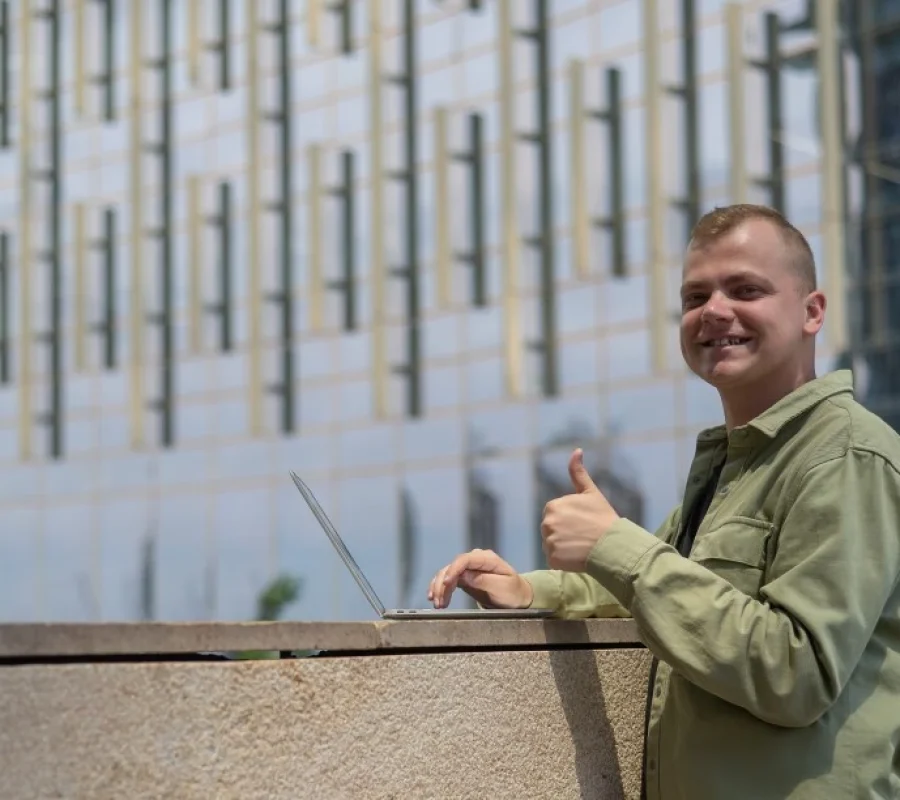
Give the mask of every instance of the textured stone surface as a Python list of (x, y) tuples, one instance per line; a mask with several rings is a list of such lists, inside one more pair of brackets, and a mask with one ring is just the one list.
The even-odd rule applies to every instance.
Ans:
[(575, 643), (639, 643), (636, 628), (632, 620), (596, 620), (579, 621), (545, 620), (428, 620), (325, 623), (305, 622), (216, 623), (0, 624), (0, 658), (32, 658), (50, 656), (92, 656), (110, 654), (189, 653), (204, 651), (271, 650), (360, 650), (424, 648), (501, 647)]
[(0, 798), (178, 799), (281, 798), (492, 798), (638, 798), (644, 706), (649, 657), (645, 649), (454, 653), (316, 658), (290, 661), (53, 665), (0, 668)]

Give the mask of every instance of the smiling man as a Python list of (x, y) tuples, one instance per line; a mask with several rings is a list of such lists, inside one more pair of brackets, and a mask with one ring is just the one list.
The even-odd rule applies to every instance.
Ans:
[(813, 255), (805, 238), (780, 215), (766, 207), (738, 206), (711, 212), (696, 225), (686, 257), (681, 295), (683, 312), (681, 334), (682, 352), (690, 369), (720, 391), (727, 425), (732, 428), (746, 423), (787, 394), (814, 378), (814, 338), (824, 322), (825, 297), (817, 290)]
[(574, 493), (547, 503), (541, 531), (550, 569), (521, 574), (491, 551), (463, 553), (434, 576), (428, 594), (435, 606), (445, 607), (457, 585), (486, 607), (551, 607), (560, 617), (631, 616), (654, 659), (648, 692), (643, 794), (651, 800), (833, 800), (900, 797), (900, 437), (855, 401), (849, 372), (815, 376), (815, 338), (825, 321), (826, 299), (817, 289), (813, 256), (803, 235), (775, 211), (762, 206), (738, 205), (714, 210), (697, 222), (685, 259), (682, 290), (681, 348), (688, 368), (719, 391), (725, 424), (700, 433), (682, 501), (654, 535), (618, 515), (591, 480), (576, 449), (569, 463)]

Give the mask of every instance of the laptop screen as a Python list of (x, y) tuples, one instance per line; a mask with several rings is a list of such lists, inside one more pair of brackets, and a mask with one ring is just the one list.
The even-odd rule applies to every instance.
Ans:
[(355, 561), (332, 523), (307, 485), (292, 471), (291, 476), (295, 484), (346, 566), (360, 587), (375, 611), (382, 617), (385, 612), (385, 607)]

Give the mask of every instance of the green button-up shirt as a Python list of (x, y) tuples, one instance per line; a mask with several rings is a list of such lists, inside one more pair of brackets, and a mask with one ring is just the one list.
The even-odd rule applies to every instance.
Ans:
[[(717, 428), (700, 433), (683, 500), (654, 535), (628, 520), (618, 521), (591, 551), (585, 574), (538, 570), (525, 575), (534, 588), (534, 606), (554, 608), (560, 617), (631, 616), (656, 660), (648, 698), (645, 780), (647, 800), (840, 800), (900, 797), (900, 436), (854, 400), (850, 372), (840, 371), (810, 381), (751, 422), (730, 432)], [(682, 517), (723, 462), (716, 490), (687, 559), (676, 551)]]

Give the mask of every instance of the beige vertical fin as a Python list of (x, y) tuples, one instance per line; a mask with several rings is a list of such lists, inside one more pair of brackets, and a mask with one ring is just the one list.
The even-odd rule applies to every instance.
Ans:
[(373, 371), (373, 403), (376, 418), (384, 418), (388, 411), (387, 393), (388, 379), (385, 327), (386, 299), (386, 278), (384, 244), (384, 181), (382, 83), (383, 77), (382, 48), (382, 10), (380, 0), (369, 0), (368, 12), (369, 34), (369, 101), (371, 196), (370, 202), (371, 224), (371, 292), (373, 307), (372, 321)]
[(249, 284), (249, 370), (248, 393), (251, 435), (258, 436), (263, 433), (262, 400), (262, 344), (261, 311), (262, 294), (260, 236), (261, 199), (260, 178), (259, 130), (261, 113), (260, 106), (258, 38), (260, 25), (258, 0), (245, 0), (247, 40), (246, 48), (247, 90), (247, 107), (245, 116), (247, 153), (247, 185), (249, 218), (247, 231)]
[(73, 324), (73, 335), (74, 365), (77, 372), (84, 372), (87, 367), (87, 346), (86, 304), (87, 296), (86, 273), (86, 258), (88, 250), (86, 208), (83, 202), (73, 204), (73, 267), (74, 271)]
[(820, 105), (823, 155), (823, 229), (825, 280), (828, 300), (828, 321), (826, 329), (829, 344), (836, 355), (847, 347), (847, 333), (845, 272), (846, 268), (844, 194), (844, 155), (843, 151), (840, 92), (840, 72), (842, 68), (838, 36), (838, 0), (819, 0), (817, 8), (818, 46), (817, 56), (820, 81)]
[(19, 175), (18, 213), (19, 241), (18, 256), (19, 287), (18, 388), (18, 427), (20, 456), (24, 461), (32, 458), (33, 435), (32, 420), (35, 409), (31, 405), (32, 358), (31, 345), (34, 334), (32, 327), (32, 292), (31, 281), (33, 266), (33, 246), (31, 224), (32, 186), (31, 182), (32, 134), (32, 57), (34, 52), (31, 48), (32, 16), (26, 7), (20, 14), (21, 18), (18, 49), (20, 62), (19, 77)]
[(439, 107), (434, 109), (434, 120), (435, 202), (434, 206), (435, 220), (435, 275), (438, 307), (448, 309), (452, 302), (452, 259), (450, 239), (449, 165), (450, 159), (448, 148), (448, 114), (446, 108)]
[(87, 44), (86, 39), (85, 8), (86, 0), (74, 0), (73, 17), (73, 47), (74, 113), (79, 118), (85, 116), (87, 79), (86, 72), (86, 54)]
[(307, 44), (312, 49), (317, 49), (321, 46), (322, 28), (322, 0), (306, 0), (306, 14)]
[(131, 266), (130, 287), (130, 316), (131, 362), (129, 366), (130, 387), (129, 410), (131, 441), (132, 447), (139, 448), (144, 445), (144, 315), (143, 292), (143, 252), (144, 222), (143, 205), (144, 187), (142, 163), (143, 135), (142, 124), (143, 102), (143, 46), (146, 30), (142, 13), (146, 7), (142, 0), (135, 0), (130, 9), (130, 108), (131, 112), (130, 131), (130, 210), (131, 214), (130, 235)]
[(498, 0), (498, 21), (500, 89), (501, 204), (501, 222), (502, 256), (504, 264), (503, 305), (504, 323), (505, 374), (507, 394), (512, 398), (520, 397), (523, 392), (523, 349), (521, 315), (519, 299), (519, 235), (517, 223), (517, 198), (516, 175), (518, 167), (515, 157), (514, 138), (515, 134), (514, 69), (512, 38), (512, 0)]
[(203, 322), (202, 274), (203, 270), (203, 225), (202, 192), (203, 184), (201, 176), (194, 174), (186, 178), (188, 223), (187, 235), (188, 257), (188, 337), (189, 349), (192, 354), (201, 353), (203, 348), (203, 338), (202, 334)]
[(187, 15), (186, 26), (188, 79), (191, 85), (197, 87), (200, 83), (203, 46), (202, 35), (202, 16), (201, 5), (208, 0), (182, 0)]
[(322, 151), (320, 143), (311, 143), (307, 150), (308, 174), (308, 268), (308, 289), (310, 325), (313, 332), (321, 332), (324, 326), (324, 310), (325, 298), (322, 255), (322, 200), (323, 196), (321, 158)]
[(588, 278), (590, 270), (589, 252), (590, 222), (588, 215), (585, 170), (585, 116), (584, 89), (584, 63), (580, 60), (572, 60), (569, 65), (569, 124), (570, 144), (569, 149), (570, 165), (570, 217), (572, 221), (572, 243), (576, 274), (581, 278)]
[(726, 5), (727, 43), (727, 55), (728, 103), (731, 168), (730, 180), (731, 186), (731, 199), (733, 203), (743, 203), (747, 201), (748, 193), (748, 181), (746, 160), (745, 119), (745, 78), (744, 74), (745, 62), (743, 43), (743, 11), (740, 4), (732, 2)]
[(654, 373), (660, 374), (667, 370), (667, 347), (666, 343), (667, 323), (666, 281), (667, 273), (664, 220), (666, 199), (664, 192), (664, 170), (660, 62), (661, 51), (659, 29), (658, 0), (644, 0), (644, 92), (646, 107), (646, 130), (645, 135), (646, 153), (648, 222), (650, 243), (648, 276), (652, 364)]

